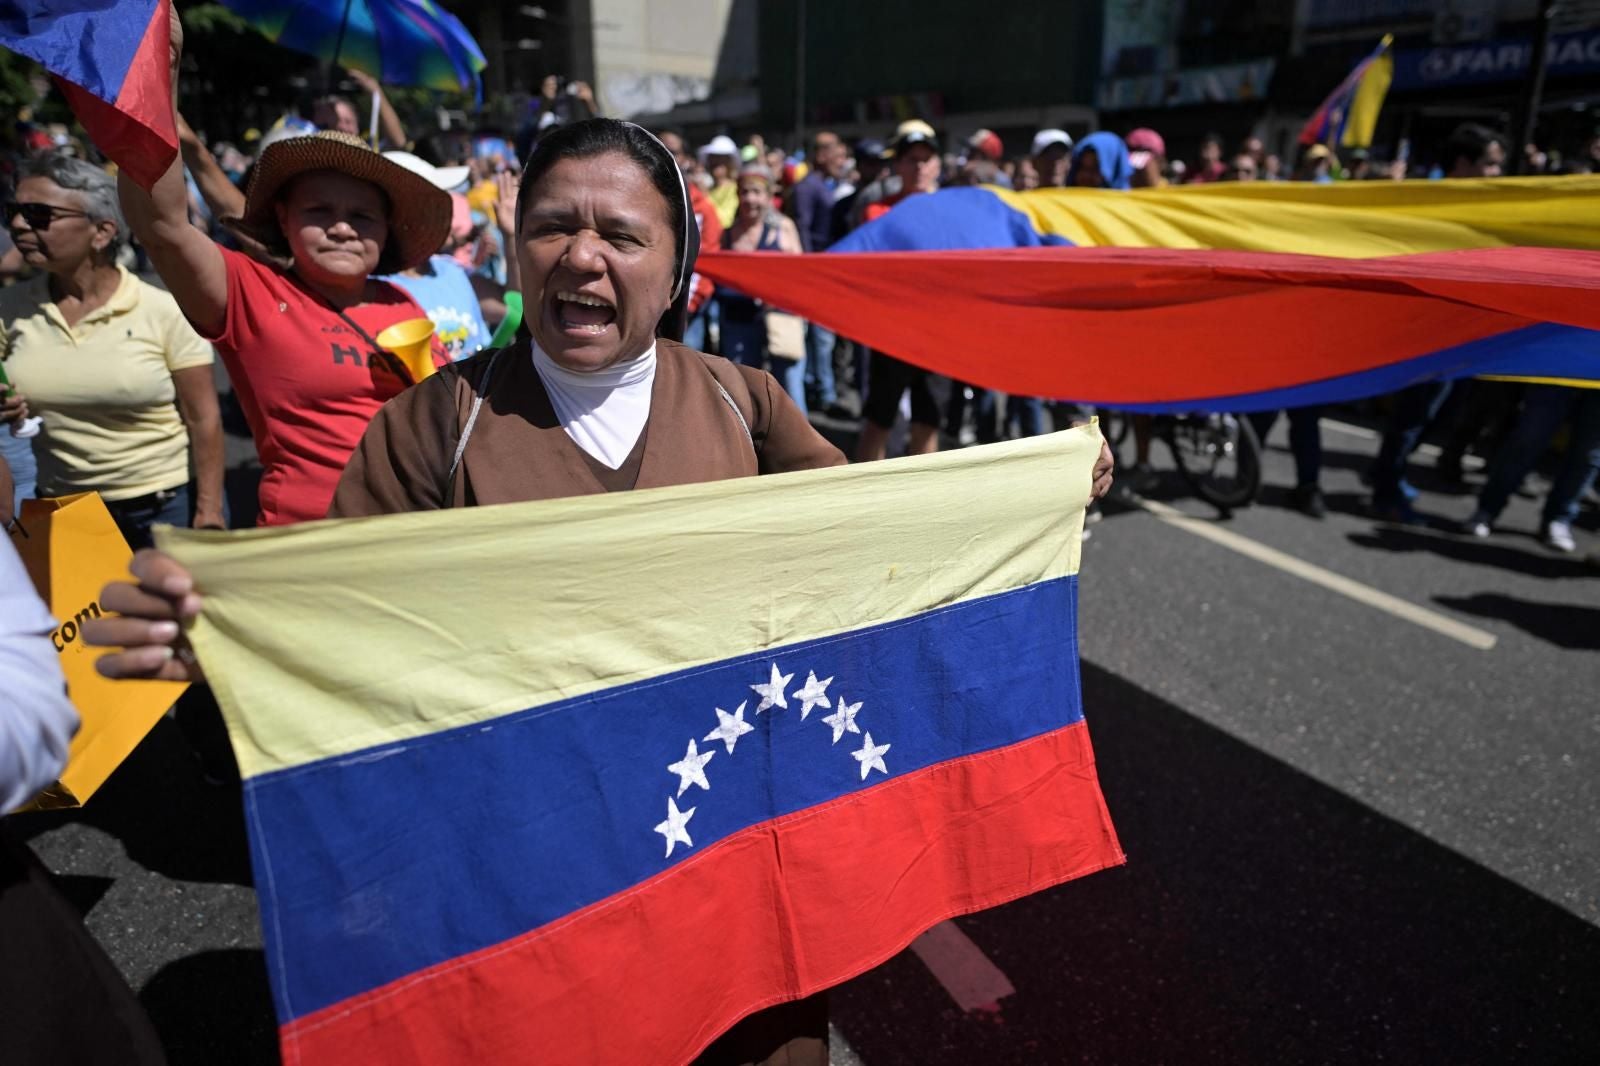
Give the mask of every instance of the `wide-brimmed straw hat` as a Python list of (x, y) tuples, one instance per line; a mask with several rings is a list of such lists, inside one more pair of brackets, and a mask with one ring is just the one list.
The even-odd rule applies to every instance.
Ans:
[(270, 246), (281, 246), (283, 239), (273, 205), (286, 183), (302, 174), (324, 169), (376, 185), (385, 193), (389, 205), (387, 242), (378, 272), (392, 273), (418, 266), (439, 250), (450, 233), (452, 206), (450, 195), (423, 176), (385, 158), (357, 136), (333, 131), (321, 131), (276, 142), (259, 156), (248, 187), (244, 212), (239, 222), (240, 227)]

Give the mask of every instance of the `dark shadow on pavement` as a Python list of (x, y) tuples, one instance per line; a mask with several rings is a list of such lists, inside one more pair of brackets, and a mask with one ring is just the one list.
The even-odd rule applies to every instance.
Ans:
[(906, 952), (831, 994), (832, 1020), (865, 1063), (982, 1064), (1123, 1063), (1572, 1063), (1590, 1061), (1600, 1042), (1600, 1013), (1593, 1009), (1600, 964), (1600, 931), (1555, 905), (1086, 661), (1082, 680), (1103, 784), (1129, 863), (958, 922), (1018, 988), (994, 1013), (962, 1014), (916, 958)]
[(1371, 521), (1376, 528), (1395, 529), (1431, 530), (1440, 533), (1459, 533), (1461, 528), (1459, 517), (1451, 514), (1439, 514), (1429, 509), (1434, 501), (1426, 500), (1416, 507), (1417, 521), (1409, 526), (1377, 519), (1372, 509), (1370, 492), (1364, 490), (1359, 492), (1337, 491), (1324, 493), (1324, 501), (1328, 511)]
[[(1446, 496), (1463, 497), (1476, 495), (1481, 487), (1483, 472), (1481, 468), (1468, 472), (1467, 481), (1455, 481), (1441, 475), (1435, 468), (1431, 459), (1414, 456), (1407, 466), (1406, 480), (1423, 491)], [(1324, 470), (1346, 470), (1354, 472), (1363, 478), (1363, 485), (1374, 460), (1373, 454), (1346, 451), (1327, 447), (1325, 438), (1321, 465)], [(1271, 450), (1290, 454), (1287, 448), (1275, 448)], [(1374, 452), (1377, 446), (1374, 441)]]
[(115, 879), (100, 876), (64, 874), (53, 874), (52, 878), (55, 886), (80, 914), (86, 916), (115, 883)]
[(1452, 610), (1507, 622), (1518, 627), (1534, 637), (1563, 648), (1579, 650), (1600, 650), (1600, 608), (1574, 604), (1552, 604), (1531, 601), (1496, 593), (1480, 593), (1466, 597), (1434, 596), (1435, 602)]
[(175, 880), (252, 885), (240, 785), (215, 786), (203, 782), (197, 756), (171, 718), (163, 719), (81, 810), (17, 815), (8, 820), (14, 832), (27, 840), (71, 821), (92, 825), (116, 838), (136, 864)]
[(145, 985), (139, 996), (161, 1039), (171, 1066), (268, 1066), (279, 1062), (276, 1026), (263, 954), (260, 950), (228, 949), (202, 952), (174, 961), (157, 972)]
[(1554, 556), (1541, 550), (1524, 551), (1502, 543), (1461, 536), (1448, 537), (1396, 526), (1378, 526), (1368, 533), (1350, 533), (1347, 538), (1357, 546), (1394, 552), (1426, 551), (1461, 562), (1517, 572), (1531, 577), (1552, 579), (1600, 575), (1576, 558)]

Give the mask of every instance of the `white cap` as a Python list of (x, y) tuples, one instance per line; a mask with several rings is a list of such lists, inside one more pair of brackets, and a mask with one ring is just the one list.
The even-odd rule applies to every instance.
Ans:
[(1048, 148), (1058, 144), (1070, 150), (1074, 142), (1071, 136), (1063, 130), (1056, 128), (1050, 128), (1039, 131), (1032, 140), (1031, 155), (1036, 156)]
[(470, 176), (470, 168), (466, 166), (435, 167), (412, 153), (403, 151), (386, 151), (382, 153), (385, 158), (420, 176), (438, 188), (447, 192), (462, 191)]
[(727, 156), (738, 157), (740, 151), (732, 138), (726, 135), (717, 135), (707, 144), (699, 150), (699, 154), (702, 159), (711, 156)]

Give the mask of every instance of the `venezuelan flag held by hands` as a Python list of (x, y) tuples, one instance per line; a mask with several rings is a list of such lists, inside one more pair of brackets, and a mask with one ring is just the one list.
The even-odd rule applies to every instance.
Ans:
[(11, 0), (0, 7), (0, 45), (41, 64), (56, 80), (93, 143), (147, 190), (171, 166), (178, 150), (171, 92), (170, 55), (170, 0)]
[(227, 718), (242, 772), (268, 958), (286, 1062), (343, 1066), (504, 1062), (668, 1064), (687, 1060), (744, 1014), (832, 986), (890, 957), (931, 925), (1121, 862), (1083, 722), (1076, 651), (1079, 536), (1100, 434), (1089, 426), (1033, 440), (895, 462), (558, 501), (210, 535), (165, 529), (159, 542), (193, 571), (206, 603), (191, 636)]
[(1600, 256), (1600, 175), (1567, 178), (1392, 183), (1226, 183), (1144, 190), (1054, 189), (1021, 193), (965, 187), (911, 197), (818, 256), (709, 252), (697, 264), (703, 273), (890, 354), (972, 384), (1004, 391), (1150, 411), (1258, 410), (1360, 399), (1424, 380), (1493, 374), (1600, 381), (1600, 323), (1595, 314)]
[(857, 340), (963, 381), (1020, 395), (1045, 396), (1145, 411), (1265, 410), (1373, 396), (1425, 379), (1490, 373), (1600, 381), (1600, 253), (1506, 248), (1365, 260), (1240, 253), (1114, 249), (1037, 248), (1016, 250), (802, 256), (747, 253), (703, 257), (697, 269)]

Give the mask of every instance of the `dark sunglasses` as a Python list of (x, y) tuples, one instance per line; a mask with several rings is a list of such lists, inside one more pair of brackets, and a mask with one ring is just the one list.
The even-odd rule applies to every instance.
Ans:
[(12, 223), (19, 214), (29, 229), (40, 231), (47, 230), (57, 218), (74, 217), (90, 218), (89, 214), (83, 211), (62, 208), (47, 204), (30, 202), (6, 201), (3, 206), (5, 224), (7, 228), (14, 228)]

